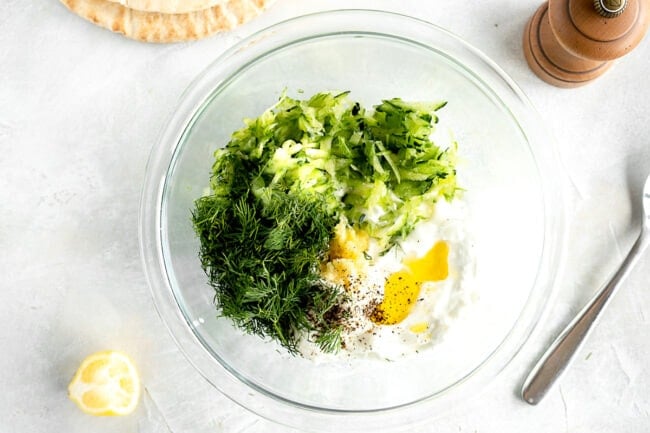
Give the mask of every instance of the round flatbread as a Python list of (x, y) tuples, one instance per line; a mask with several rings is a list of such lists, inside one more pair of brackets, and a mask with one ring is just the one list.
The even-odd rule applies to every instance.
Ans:
[(261, 13), (274, 0), (226, 0), (221, 3), (203, 10), (193, 12), (173, 14), (140, 11), (128, 8), (119, 3), (107, 0), (61, 0), (70, 10), (82, 17), (100, 26), (134, 39), (147, 42), (164, 43), (179, 42), (199, 39), (221, 31), (229, 30), (248, 21)]
[(192, 12), (205, 9), (224, 3), (225, 0), (110, 0), (131, 9), (149, 12), (158, 12), (171, 14)]

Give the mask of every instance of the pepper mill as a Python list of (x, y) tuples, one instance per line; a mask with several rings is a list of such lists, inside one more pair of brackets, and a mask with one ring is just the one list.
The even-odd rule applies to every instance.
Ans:
[(542, 80), (559, 87), (569, 88), (584, 85), (600, 76), (612, 66), (614, 60), (630, 52), (643, 38), (650, 23), (650, 0), (549, 0), (536, 11), (527, 24), (523, 39), (524, 53), (529, 66)]

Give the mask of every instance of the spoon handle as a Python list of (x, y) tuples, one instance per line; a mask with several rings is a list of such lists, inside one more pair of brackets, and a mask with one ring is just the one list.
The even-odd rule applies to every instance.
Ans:
[(646, 236), (644, 230), (635, 243), (620, 267), (609, 281), (569, 324), (553, 343), (540, 359), (528, 376), (522, 388), (522, 396), (525, 401), (533, 405), (537, 404), (561, 375), (570, 363), (575, 353), (579, 350), (599, 316), (604, 307), (634, 266), (643, 251), (650, 243), (650, 237)]

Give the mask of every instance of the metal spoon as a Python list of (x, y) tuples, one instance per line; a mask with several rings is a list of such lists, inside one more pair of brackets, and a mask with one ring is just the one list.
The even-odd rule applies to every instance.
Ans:
[(544, 354), (529, 374), (522, 388), (522, 398), (527, 402), (533, 405), (537, 404), (543, 397), (568, 366), (575, 353), (579, 350), (605, 306), (636, 264), (641, 255), (650, 244), (650, 174), (645, 182), (643, 193), (643, 207), (644, 213), (641, 233), (620, 267), (609, 281), (572, 321), (558, 337)]

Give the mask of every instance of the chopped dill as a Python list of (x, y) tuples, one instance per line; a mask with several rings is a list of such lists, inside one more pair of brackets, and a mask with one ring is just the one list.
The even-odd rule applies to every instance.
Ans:
[[(323, 336), (337, 332), (334, 324), (325, 322), (321, 317), (337, 304), (339, 290), (320, 281), (318, 265), (325, 257), (331, 232), (337, 220), (324, 211), (323, 203), (315, 198), (307, 199), (277, 192), (272, 195), (272, 206), (266, 206), (249, 192), (232, 202), (213, 196), (203, 197), (197, 201), (193, 216), (195, 227), (201, 242), (200, 254), (203, 265), (216, 292), (215, 299), (223, 314), (247, 332), (276, 339), (291, 352), (295, 352), (298, 333), (304, 330), (321, 332)], [(309, 315), (310, 311), (319, 311), (321, 319), (313, 322)], [(331, 339), (327, 339), (327, 347), (332, 346)]]

